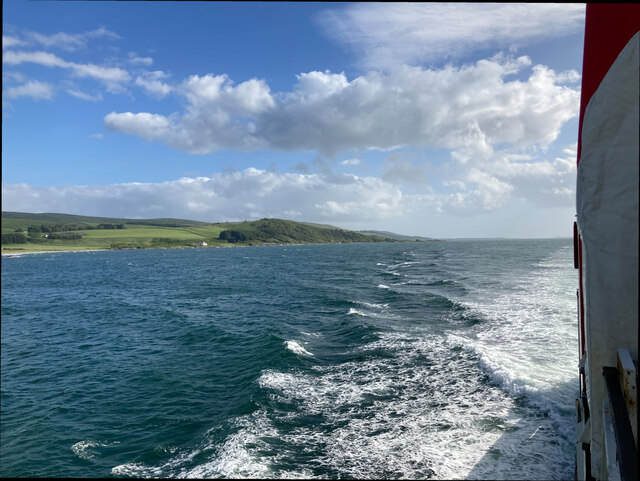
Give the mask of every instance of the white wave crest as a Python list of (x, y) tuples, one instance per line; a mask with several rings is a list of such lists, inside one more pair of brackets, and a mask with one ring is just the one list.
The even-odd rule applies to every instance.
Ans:
[(363, 317), (367, 317), (369, 316), (365, 313), (356, 309), (352, 308), (350, 308), (348, 314), (351, 315), (358, 315)]
[(381, 304), (377, 303), (373, 303), (362, 301), (356, 301), (357, 303), (369, 308), (376, 309), (385, 309), (389, 307), (388, 303)]
[(71, 449), (79, 458), (87, 460), (93, 459), (99, 455), (95, 448), (110, 446), (116, 444), (120, 444), (116, 441), (111, 443), (103, 442), (99, 442), (91, 440), (87, 440), (78, 442), (71, 446)]
[(305, 348), (295, 341), (291, 340), (287, 340), (289, 341), (285, 341), (285, 345), (289, 350), (298, 355), (311, 356), (313, 356), (313, 354), (305, 349)]

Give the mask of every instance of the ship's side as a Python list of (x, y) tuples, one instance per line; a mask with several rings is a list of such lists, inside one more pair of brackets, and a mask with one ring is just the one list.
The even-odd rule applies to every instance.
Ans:
[(638, 331), (638, 248), (639, 104), (640, 4), (587, 4), (578, 150), (578, 167), (576, 197), (577, 220), (574, 227), (575, 264), (579, 271), (578, 306), (579, 336), (580, 396), (577, 400), (576, 451), (576, 477), (580, 479), (637, 480), (637, 395)]

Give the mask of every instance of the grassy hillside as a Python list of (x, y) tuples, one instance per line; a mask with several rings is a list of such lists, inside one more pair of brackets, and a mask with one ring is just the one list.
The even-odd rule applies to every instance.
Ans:
[(111, 223), (116, 224), (147, 225), (163, 227), (181, 227), (202, 226), (209, 225), (204, 222), (180, 219), (164, 218), (142, 220), (138, 219), (113, 218), (103, 217), (94, 217), (56, 213), (44, 213), (40, 214), (13, 212), (2, 211), (2, 233), (13, 231), (18, 228), (26, 230), (28, 226), (36, 224), (52, 225), (53, 224), (84, 224), (89, 225), (109, 224)]
[(257, 221), (230, 223), (209, 223), (179, 219), (132, 219), (78, 216), (66, 214), (34, 214), (11, 212), (2, 212), (2, 253), (34, 252), (56, 250), (88, 250), (111, 249), (222, 246), (299, 243), (361, 242), (391, 241), (395, 239), (363, 234), (330, 226), (310, 224), (278, 219), (264, 219)]
[(320, 243), (343, 242), (367, 242), (392, 241), (381, 236), (369, 236), (353, 231), (341, 229), (330, 226), (320, 226), (279, 219), (263, 219), (258, 221), (248, 222), (229, 227), (220, 233), (220, 238), (232, 243), (244, 242), (249, 243), (255, 242), (262, 243)]

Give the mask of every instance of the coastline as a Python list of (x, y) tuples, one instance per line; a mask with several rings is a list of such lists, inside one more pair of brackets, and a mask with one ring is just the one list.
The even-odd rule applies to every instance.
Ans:
[[(134, 250), (167, 249), (209, 249), (245, 247), (268, 246), (290, 246), (313, 245), (336, 244), (342, 244), (345, 242), (316, 242), (312, 243), (272, 243), (250, 244), (240, 244), (216, 245), (197, 247), (148, 247), (116, 249), (81, 249), (32, 251), (16, 252), (4, 252), (1, 254), (2, 258), (11, 258), (20, 257), (25, 255), (42, 254), (62, 253), (73, 252), (102, 252), (111, 251)], [(358, 244), (364, 242), (347, 242), (351, 244)]]
[(2, 258), (7, 257), (20, 257), (24, 255), (45, 254), (57, 253), (70, 252), (97, 252), (101, 251), (112, 250), (113, 249), (92, 249), (90, 250), (84, 249), (82, 250), (59, 250), (37, 251), (13, 252), (4, 252), (1, 254)]

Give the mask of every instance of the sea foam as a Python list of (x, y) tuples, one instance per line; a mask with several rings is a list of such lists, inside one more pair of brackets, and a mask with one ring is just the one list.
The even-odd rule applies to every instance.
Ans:
[(307, 350), (297, 342), (293, 340), (289, 340), (284, 342), (287, 349), (294, 353), (298, 355), (309, 356), (313, 356), (313, 354)]

